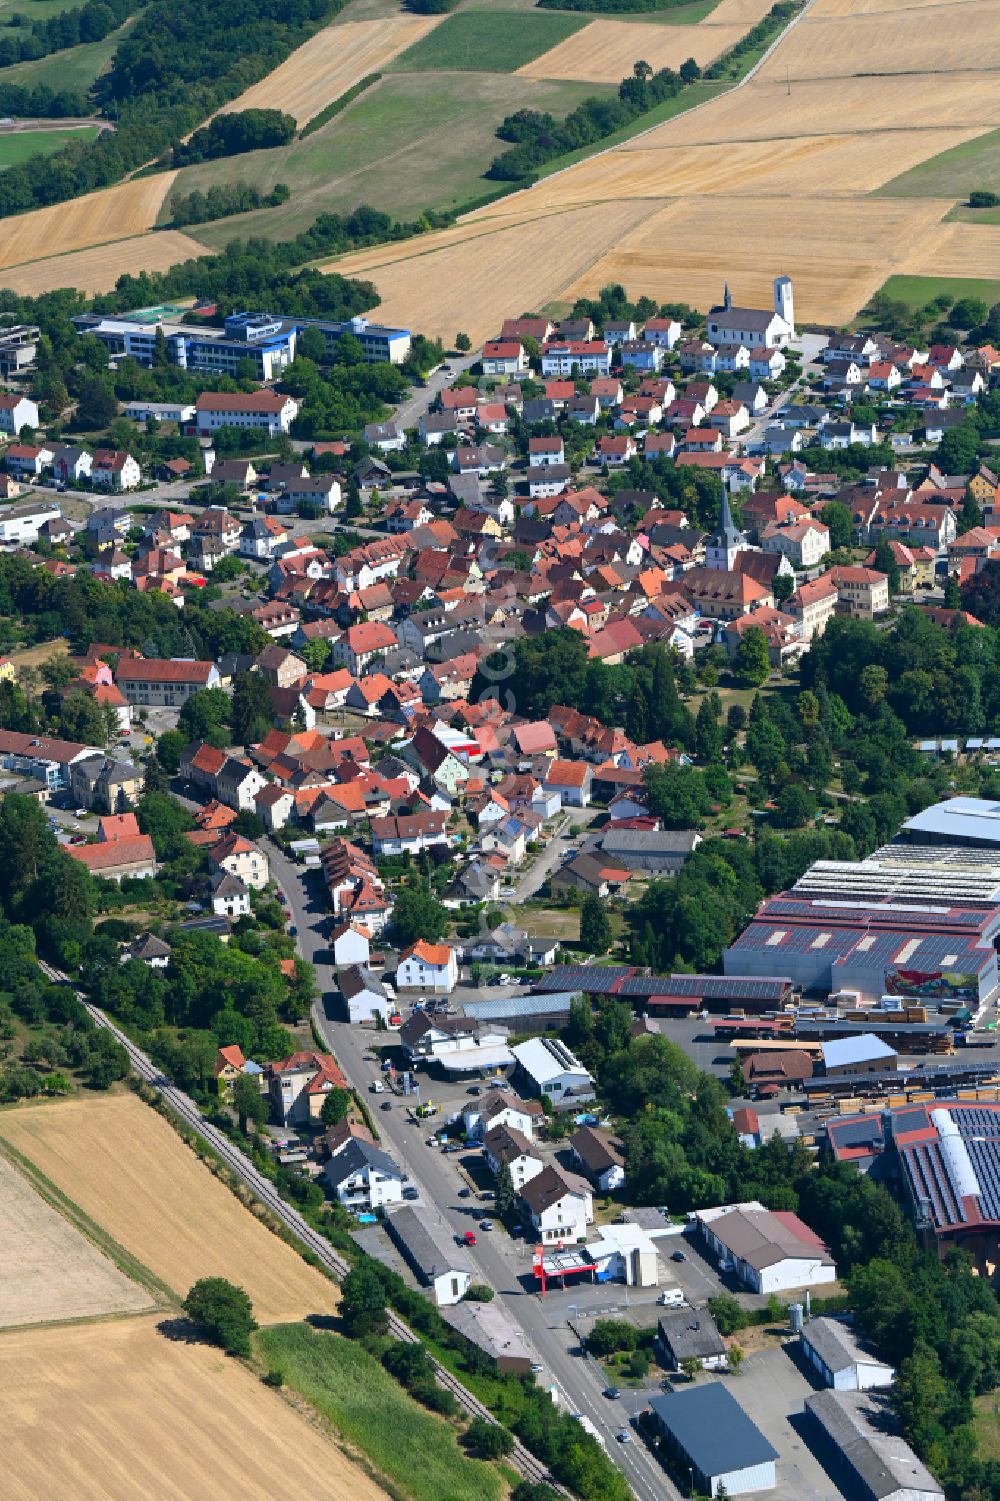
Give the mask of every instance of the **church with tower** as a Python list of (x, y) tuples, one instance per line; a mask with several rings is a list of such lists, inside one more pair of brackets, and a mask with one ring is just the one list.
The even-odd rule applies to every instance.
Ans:
[(736, 568), (738, 555), (749, 550), (750, 546), (747, 536), (735, 526), (732, 516), (728, 490), (724, 487), (721, 501), (718, 525), (715, 533), (707, 540), (705, 566), (709, 569), (722, 572), (731, 572)]
[(752, 352), (756, 349), (783, 349), (795, 336), (793, 289), (791, 279), (785, 275), (774, 279), (774, 304), (772, 310), (737, 307), (733, 305), (728, 282), (725, 287), (723, 305), (711, 308), (707, 316), (707, 341), (714, 346), (743, 344)]

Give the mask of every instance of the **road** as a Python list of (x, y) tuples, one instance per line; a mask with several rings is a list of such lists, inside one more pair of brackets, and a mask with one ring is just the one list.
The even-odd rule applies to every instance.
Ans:
[[(630, 1403), (629, 1416), (639, 1401), (638, 1393), (618, 1404), (603, 1398), (601, 1378), (579, 1351), (578, 1339), (558, 1309), (567, 1305), (553, 1294), (546, 1303), (535, 1290), (530, 1274), (530, 1247), (500, 1232), (479, 1234), (477, 1244), (469, 1251), (484, 1281), (493, 1287), (501, 1304), (520, 1326), (545, 1369), (541, 1382), (556, 1387), (565, 1410), (586, 1413), (605, 1437), (610, 1456), (625, 1475), (640, 1501), (662, 1501), (678, 1494), (640, 1440), (621, 1446), (613, 1434), (627, 1423), (623, 1405)], [(272, 844), (269, 848), (272, 874), (283, 891), (297, 929), (297, 940), (302, 956), (314, 964), (321, 997), (312, 1014), (319, 1032), (357, 1091), (367, 1096), (371, 1081), (382, 1076), (379, 1063), (371, 1051), (373, 1035), (334, 1018), (323, 1000), (336, 993), (334, 969), (327, 960), (331, 918), (322, 886)], [(489, 1210), (489, 1204), (457, 1198), (463, 1182), (455, 1166), (457, 1159), (427, 1145), (428, 1129), (409, 1121), (398, 1099), (389, 1111), (376, 1110), (375, 1117), (384, 1145), (449, 1232), (456, 1235), (476, 1226)]]
[[(350, 1271), (350, 1264), (334, 1250), (329, 1241), (312, 1228), (299, 1212), (279, 1195), (273, 1184), (230, 1139), (206, 1120), (193, 1100), (162, 1073), (146, 1054), (97, 1007), (89, 1002), (81, 991), (74, 990), (96, 1025), (109, 1031), (126, 1050), (133, 1070), (145, 1083), (154, 1089), (181, 1120), (209, 1144), (233, 1174), (248, 1187), (279, 1221), (292, 1231), (335, 1280), (341, 1281)], [(433, 1363), (438, 1382), (452, 1393), (469, 1416), (495, 1421), (488, 1409), (435, 1359)], [(517, 1440), (511, 1458), (520, 1473), (530, 1480), (552, 1483), (547, 1467)], [(389, 1328), (394, 1337), (408, 1343), (417, 1343), (417, 1337), (395, 1313), (389, 1312)], [(39, 966), (48, 979), (55, 983), (72, 984), (67, 974), (40, 960)]]
[(580, 837), (567, 833), (571, 827), (586, 828), (595, 818), (599, 810), (592, 807), (584, 809), (571, 809), (562, 816), (559, 832), (554, 834), (545, 848), (519, 876), (511, 900), (517, 903), (522, 903), (534, 896), (550, 875), (560, 868), (567, 854), (578, 845)]
[(406, 429), (416, 427), (419, 420), (429, 409), (435, 399), (448, 387), (459, 382), (458, 377), (464, 374), (479, 357), (475, 352), (451, 358), (429, 375), (424, 386), (414, 386), (410, 396), (395, 410), (392, 420), (397, 428)]

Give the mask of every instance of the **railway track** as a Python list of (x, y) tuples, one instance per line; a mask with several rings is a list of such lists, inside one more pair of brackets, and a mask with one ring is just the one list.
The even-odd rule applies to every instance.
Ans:
[[(333, 1248), (275, 1188), (246, 1155), (204, 1117), (197, 1104), (161, 1072), (152, 1061), (102, 1010), (88, 1001), (64, 972), (41, 960), (38, 966), (52, 983), (69, 985), (96, 1025), (108, 1031), (127, 1052), (133, 1071), (156, 1091), (177, 1116), (211, 1146), (224, 1163), (287, 1228), (292, 1231), (334, 1279), (341, 1282), (351, 1269), (350, 1263)], [(492, 1412), (442, 1364), (430, 1356), (438, 1384), (450, 1392), (467, 1415), (496, 1423)], [(566, 1497), (571, 1494), (554, 1481), (546, 1466), (517, 1439), (509, 1459), (527, 1480), (546, 1483)], [(419, 1343), (418, 1337), (397, 1314), (389, 1309), (387, 1326), (395, 1338), (405, 1343)]]

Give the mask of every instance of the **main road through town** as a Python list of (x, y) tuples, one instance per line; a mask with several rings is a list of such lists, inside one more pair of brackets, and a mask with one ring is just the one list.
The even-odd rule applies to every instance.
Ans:
[[(580, 1352), (578, 1337), (566, 1319), (569, 1308), (561, 1294), (543, 1298), (535, 1291), (529, 1246), (501, 1231), (477, 1234), (477, 1243), (468, 1253), (504, 1308), (518, 1322), (543, 1369), (538, 1380), (552, 1388), (565, 1410), (586, 1415), (600, 1431), (609, 1453), (628, 1480), (639, 1501), (661, 1501), (679, 1494), (637, 1435), (624, 1445), (614, 1438), (643, 1403), (639, 1393), (625, 1391), (620, 1402), (603, 1397), (599, 1369)], [(335, 1018), (325, 1001), (338, 990), (328, 946), (332, 919), (320, 878), (305, 871), (272, 844), (268, 847), (272, 870), (297, 927), (297, 940), (302, 956), (314, 964), (320, 996), (312, 1014), (319, 1031), (358, 1093), (367, 1094), (371, 1082), (381, 1076), (380, 1065), (371, 1050), (372, 1035)], [(451, 1235), (461, 1234), (489, 1214), (489, 1204), (457, 1197), (463, 1183), (454, 1158), (428, 1146), (428, 1128), (409, 1120), (400, 1101), (394, 1099), (392, 1110), (374, 1113), (384, 1147), (408, 1175), (423, 1201)], [(607, 1295), (610, 1304), (616, 1296), (609, 1288)]]

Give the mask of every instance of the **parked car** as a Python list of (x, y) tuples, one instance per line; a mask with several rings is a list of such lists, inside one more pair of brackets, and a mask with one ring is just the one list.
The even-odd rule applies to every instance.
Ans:
[(293, 937), (297, 937), (297, 925), (294, 923), (290, 923), (288, 929), (289, 935)]
[(448, 1154), (453, 1154), (461, 1151), (462, 1147), (460, 1143), (456, 1142), (449, 1142), (443, 1147), (443, 1151)]
[(465, 1187), (459, 1190), (458, 1195), (459, 1198), (464, 1199), (471, 1197), (472, 1189)]
[(405, 1200), (415, 1200), (419, 1198), (419, 1191), (413, 1186), (408, 1186), (403, 1189), (402, 1195)]
[(684, 1252), (680, 1250), (675, 1250), (671, 1255), (671, 1260), (678, 1263), (686, 1261), (686, 1256)]
[(481, 1221), (479, 1225), (480, 1230), (484, 1232), (491, 1232), (494, 1228), (492, 1220), (484, 1219), (486, 1220)]
[(467, 1090), (467, 1095), (474, 1097), (479, 1097), (482, 1093), (482, 1088), (478, 1085), (472, 1085)]

